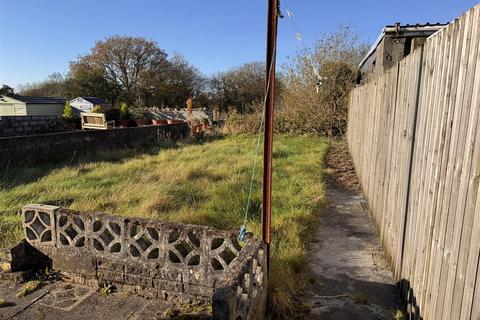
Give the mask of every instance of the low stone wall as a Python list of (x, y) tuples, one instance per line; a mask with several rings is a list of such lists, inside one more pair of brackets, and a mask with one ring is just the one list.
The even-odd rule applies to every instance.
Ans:
[(46, 263), (38, 263), (39, 257), (44, 257), (52, 269), (60, 272), (65, 279), (79, 284), (99, 286), (106, 283), (113, 284), (119, 289), (151, 298), (165, 299), (171, 301), (188, 303), (193, 302), (212, 302), (213, 319), (262, 319), (266, 298), (267, 278), (265, 272), (266, 260), (264, 242), (250, 238), (241, 246), (237, 241), (235, 233), (202, 226), (168, 223), (142, 219), (111, 216), (100, 213), (83, 213), (46, 205), (28, 205), (22, 209), (22, 219), (26, 242), (9, 251), (3, 264), (10, 271), (24, 271), (32, 268), (33, 261), (43, 267)]
[(130, 147), (138, 147), (147, 146), (152, 143), (168, 139), (176, 140), (189, 134), (189, 126), (182, 124), (175, 125), (150, 126), (129, 128), (117, 128), (109, 130), (87, 131), (77, 131), (37, 135), (14, 137), (0, 138), (0, 168), (4, 168), (8, 166), (17, 166), (28, 165), (39, 162), (66, 159), (70, 159), (77, 155), (92, 152)]
[(64, 127), (61, 124), (61, 118), (54, 115), (47, 115), (45, 116), (0, 116), (0, 137), (21, 136), (26, 135), (41, 134), (66, 131)]

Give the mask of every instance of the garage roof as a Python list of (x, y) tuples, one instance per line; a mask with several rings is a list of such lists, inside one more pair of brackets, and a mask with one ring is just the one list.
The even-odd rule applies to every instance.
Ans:
[(28, 96), (24, 96), (16, 95), (10, 97), (14, 99), (23, 102), (27, 104), (65, 104), (66, 100), (65, 98), (53, 97), (46, 97)]

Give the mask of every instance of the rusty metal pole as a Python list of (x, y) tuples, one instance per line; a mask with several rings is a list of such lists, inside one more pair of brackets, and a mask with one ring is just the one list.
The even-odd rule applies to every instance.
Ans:
[(266, 66), (266, 84), (265, 88), (266, 102), (264, 119), (264, 162), (262, 200), (262, 239), (267, 245), (267, 270), (269, 270), (270, 252), (270, 239), (271, 209), (272, 177), (272, 163), (273, 131), (273, 123), (275, 92), (275, 73), (276, 51), (277, 28), (278, 18), (278, 0), (268, 0), (268, 16), (267, 39)]

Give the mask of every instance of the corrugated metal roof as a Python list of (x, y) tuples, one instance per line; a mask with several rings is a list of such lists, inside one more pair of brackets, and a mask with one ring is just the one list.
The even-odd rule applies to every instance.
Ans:
[(427, 22), (422, 24), (423, 23), (409, 24), (402, 25), (399, 23), (397, 23), (393, 25), (386, 25), (385, 28), (393, 28), (397, 26), (397, 25), (401, 28), (412, 28), (412, 27), (420, 29), (426, 27), (442, 27), (448, 25), (448, 23), (442, 23), (438, 22), (434, 23)]
[(15, 95), (10, 97), (14, 99), (18, 100), (27, 104), (65, 104), (66, 100), (65, 98), (53, 97), (46, 97), (26, 96)]

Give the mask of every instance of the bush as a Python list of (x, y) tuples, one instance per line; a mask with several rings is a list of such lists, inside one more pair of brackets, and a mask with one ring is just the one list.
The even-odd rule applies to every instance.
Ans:
[[(369, 47), (364, 44), (359, 44), (355, 36), (348, 27), (342, 27), (336, 33), (324, 35), (310, 48), (300, 51), (288, 64), (284, 65), (281, 86), (278, 92), (274, 114), (274, 129), (275, 133), (298, 134), (314, 133), (326, 136), (342, 136), (346, 130), (348, 111), (348, 99), (349, 93), (356, 83), (358, 63)], [(227, 118), (224, 129), (224, 133), (256, 133), (260, 124), (263, 107), (263, 101), (253, 106), (249, 114), (230, 113)]]
[(110, 108), (105, 111), (105, 116), (107, 121), (112, 121), (110, 120), (119, 121), (120, 119), (120, 112), (119, 110), (114, 108)]
[(71, 105), (67, 102), (64, 107), (63, 116), (64, 119), (68, 121), (72, 121), (77, 119), (78, 117), (73, 111)]
[(253, 134), (258, 133), (259, 128), (261, 121), (262, 113), (259, 111), (254, 113), (246, 114), (240, 114), (236, 111), (232, 111), (228, 113), (227, 118), (224, 125), (222, 129), (223, 133), (230, 134), (240, 134), (249, 133)]
[(355, 67), (341, 61), (323, 61), (320, 72), (323, 78), (317, 89), (313, 78), (307, 81), (301, 77), (308, 78), (308, 75), (294, 76), (289, 80), (290, 86), (282, 93), (280, 102), (277, 113), (279, 120), (283, 125), (280, 129), (281, 132), (294, 133), (299, 133), (314, 132), (322, 135), (331, 136), (340, 136), (345, 134), (348, 114), (348, 96), (355, 83), (357, 73)]
[(98, 105), (96, 105), (92, 108), (91, 112), (94, 113), (104, 113), (102, 106)]
[(323, 35), (311, 48), (300, 51), (289, 64), (285, 65), (284, 88), (282, 92), (277, 114), (279, 123), (283, 124), (281, 132), (298, 133), (313, 132), (324, 135), (331, 136), (343, 135), (346, 129), (348, 110), (348, 97), (350, 90), (354, 87), (357, 76), (358, 64), (369, 47), (365, 44), (359, 43), (356, 36), (348, 26), (343, 26), (335, 33)]
[(130, 118), (130, 114), (128, 106), (125, 102), (123, 102), (121, 103), (120, 112), (120, 118), (123, 119), (128, 119)]

